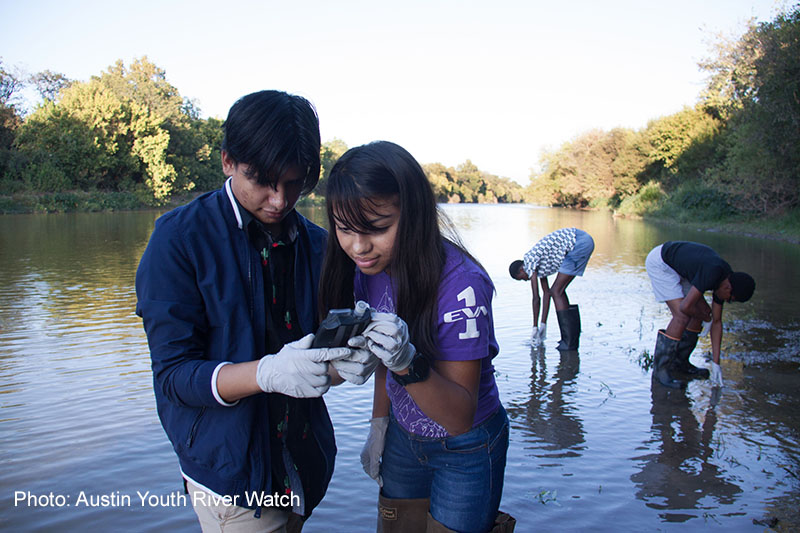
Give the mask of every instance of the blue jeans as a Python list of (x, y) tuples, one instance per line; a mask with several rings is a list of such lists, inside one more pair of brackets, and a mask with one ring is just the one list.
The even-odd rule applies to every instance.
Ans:
[(496, 517), (501, 499), (509, 438), (509, 422), (504, 408), (500, 406), (496, 412), (485, 422), (466, 433), (454, 437), (440, 438), (421, 437), (408, 432), (399, 425), (392, 414), (390, 418), (381, 465), (381, 474), (383, 479), (382, 496), (389, 498), (430, 498), (430, 513), (438, 521), (450, 529), (460, 532), (486, 532), (490, 530)]

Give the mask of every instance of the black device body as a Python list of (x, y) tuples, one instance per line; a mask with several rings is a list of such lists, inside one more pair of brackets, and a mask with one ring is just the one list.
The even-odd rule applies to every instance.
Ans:
[(360, 335), (371, 321), (371, 311), (367, 308), (360, 312), (353, 309), (331, 309), (320, 325), (313, 341), (312, 347), (316, 348), (329, 347), (346, 347), (348, 339)]

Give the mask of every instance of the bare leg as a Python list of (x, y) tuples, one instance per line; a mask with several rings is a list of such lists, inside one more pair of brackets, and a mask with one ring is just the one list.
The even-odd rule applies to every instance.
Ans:
[(703, 324), (701, 319), (694, 317), (692, 317), (686, 327), (687, 330), (695, 332), (699, 332), (702, 330)]
[(680, 309), (680, 305), (683, 299), (679, 298), (677, 299), (669, 300), (666, 302), (673, 316), (665, 332), (668, 337), (678, 340), (680, 339), (684, 331), (692, 320), (690, 316), (683, 313)]
[(575, 277), (574, 275), (569, 275), (561, 273), (558, 273), (556, 278), (551, 288), (551, 294), (556, 311), (561, 311), (566, 310), (569, 306), (569, 301), (566, 292), (567, 287)]

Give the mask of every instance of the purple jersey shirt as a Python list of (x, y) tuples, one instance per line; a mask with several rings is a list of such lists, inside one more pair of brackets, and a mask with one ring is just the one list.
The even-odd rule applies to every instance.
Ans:
[[(491, 416), (500, 405), (499, 396), (494, 377), (494, 368), (491, 361), (497, 355), (499, 348), (495, 338), (491, 304), (494, 288), (491, 280), (486, 273), (454, 247), (448, 244), (446, 261), (439, 287), (437, 319), (439, 353), (436, 359), (454, 361), (481, 359), (481, 373), (478, 402), (472, 427), (479, 425)], [(391, 372), (387, 372), (386, 387), (395, 418), (408, 431), (420, 436), (440, 438), (447, 437), (448, 433), (441, 425), (426, 416), (403, 387), (395, 382)], [(356, 300), (364, 300), (379, 312), (395, 313), (394, 290), (390, 276), (384, 272), (373, 276), (366, 275), (357, 270), (354, 284)]]

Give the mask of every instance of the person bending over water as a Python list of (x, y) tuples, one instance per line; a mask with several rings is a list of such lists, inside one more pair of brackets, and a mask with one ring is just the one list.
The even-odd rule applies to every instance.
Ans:
[[(711, 248), (702, 244), (686, 241), (669, 241), (652, 249), (646, 259), (646, 268), (656, 299), (667, 304), (673, 317), (665, 330), (659, 330), (654, 353), (653, 376), (662, 385), (672, 388), (684, 388), (687, 382), (680, 377), (711, 379), (714, 386), (721, 387), (723, 383), (720, 365), (720, 350), (722, 335), (722, 312), (724, 302), (747, 302), (755, 290), (755, 282), (749, 274), (735, 271)], [(710, 322), (712, 357), (711, 373), (706, 369), (696, 367), (689, 362), (689, 357), (696, 346), (703, 322)], [(702, 295), (709, 290), (713, 291), (713, 303), (710, 307)]]
[[(553, 299), (561, 335), (557, 349), (563, 351), (578, 350), (581, 327), (578, 304), (570, 304), (566, 289), (576, 276), (582, 276), (594, 249), (594, 241), (588, 233), (577, 228), (562, 228), (547, 235), (540, 240), (524, 255), (523, 260), (514, 260), (509, 267), (509, 272), (512, 278), (518, 280), (531, 280), (533, 317), (532, 342), (537, 346), (543, 342), (546, 336), (546, 323), (549, 311), (549, 300)], [(549, 286), (548, 275), (557, 274), (552, 287)], [(536, 278), (540, 280), (543, 295), (540, 299)], [(539, 313), (540, 301), (542, 311), (541, 322), (539, 322)]]

